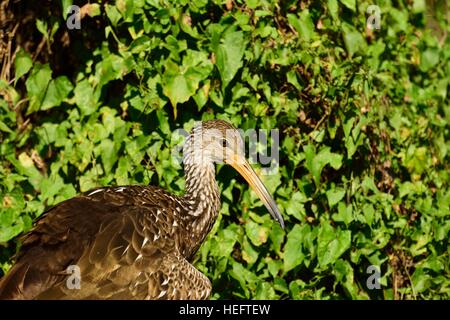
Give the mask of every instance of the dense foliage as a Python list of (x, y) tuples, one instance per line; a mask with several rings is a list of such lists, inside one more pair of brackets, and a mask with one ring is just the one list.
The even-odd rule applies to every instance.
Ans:
[[(369, 1), (341, 0), (316, 1), (164, 0), (75, 1), (81, 8), (81, 28), (69, 30), (66, 23), (71, 0), (54, 1), (22, 2), (11, 8), (10, 37), (5, 36), (0, 87), (0, 260), (3, 273), (11, 267), (11, 257), (19, 245), (15, 237), (31, 228), (32, 222), (48, 207), (97, 186), (133, 184), (155, 184), (181, 195), (184, 188), (182, 165), (171, 156), (179, 141), (173, 133), (177, 128), (191, 129), (195, 121), (216, 118), (229, 120), (238, 128), (278, 129), (280, 134), (279, 171), (263, 177), (286, 219), (286, 230), (280, 229), (242, 178), (229, 167), (217, 166), (222, 203), (221, 215), (193, 263), (213, 281), (213, 298), (298, 299), (408, 299), (450, 298), (450, 176), (450, 112), (449, 99), (450, 51), (448, 9), (444, 0), (433, 6), (423, 0), (376, 1), (381, 13), (380, 29), (367, 29)], [(370, 288), (371, 264), (381, 269), (381, 289)]]

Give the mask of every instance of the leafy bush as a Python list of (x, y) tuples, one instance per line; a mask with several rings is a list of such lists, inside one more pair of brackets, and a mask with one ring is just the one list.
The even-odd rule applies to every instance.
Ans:
[[(190, 129), (195, 121), (216, 118), (227, 119), (240, 128), (280, 129), (280, 164), (278, 173), (263, 177), (287, 221), (285, 231), (275, 223), (242, 178), (225, 165), (217, 168), (222, 201), (221, 215), (198, 254), (195, 265), (213, 281), (213, 298), (294, 299), (450, 299), (450, 275), (449, 106), (450, 44), (446, 1), (434, 7), (422, 1), (378, 1), (381, 17), (380, 30), (366, 28), (369, 1), (342, 0), (314, 1), (129, 0), (77, 2), (82, 12), (81, 29), (68, 30), (65, 19), (72, 0), (63, 0), (38, 5), (21, 3), (10, 11), (17, 20), (9, 23), (11, 31), (18, 20), (21, 36), (9, 37), (10, 51), (5, 53), (0, 88), (0, 200), (2, 204), (0, 214), (1, 267), (5, 273), (18, 243), (13, 238), (31, 228), (32, 222), (50, 206), (98, 185), (155, 184), (181, 195), (184, 189), (182, 166), (170, 157), (178, 141), (173, 133), (178, 128)], [(381, 269), (381, 289), (370, 289), (371, 264)], [(19, 20), (28, 13), (33, 19)]]

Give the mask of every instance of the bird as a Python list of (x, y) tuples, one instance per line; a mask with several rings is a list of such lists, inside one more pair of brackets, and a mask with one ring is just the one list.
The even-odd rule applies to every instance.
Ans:
[(242, 175), (257, 194), (273, 218), (284, 228), (283, 218), (275, 202), (258, 176), (245, 158), (244, 142), (238, 130), (229, 122), (222, 120), (197, 121), (183, 145), (183, 161), (185, 176), (185, 190), (182, 196), (173, 195), (161, 188), (149, 185), (98, 187), (64, 201), (49, 209), (40, 216), (30, 231), (21, 237), (21, 246), (14, 258), (15, 263), (0, 281), (0, 299), (38, 299), (146, 300), (169, 300), (174, 299), (201, 300), (210, 298), (212, 287), (210, 280), (193, 266), (191, 262), (216, 220), (220, 209), (220, 193), (215, 177), (215, 164), (220, 163), (230, 165)]

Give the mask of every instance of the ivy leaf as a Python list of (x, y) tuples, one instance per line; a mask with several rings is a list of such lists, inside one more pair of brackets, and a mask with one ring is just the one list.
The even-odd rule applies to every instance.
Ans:
[(15, 85), (17, 81), (31, 69), (32, 65), (32, 60), (30, 55), (21, 48), (17, 53), (16, 55), (15, 64), (15, 76), (14, 85)]
[(258, 257), (258, 253), (252, 246), (246, 238), (245, 237), (243, 241), (242, 252), (242, 257), (249, 265), (253, 264), (257, 261)]
[(342, 188), (334, 188), (336, 189), (331, 189), (326, 192), (326, 194), (328, 201), (330, 207), (332, 207), (336, 204), (341, 200), (342, 200), (345, 195), (345, 190)]
[(329, 0), (327, 1), (328, 9), (329, 10), (331, 15), (335, 21), (338, 20), (338, 12), (339, 8), (338, 5), (337, 0)]
[(350, 57), (360, 50), (363, 50), (366, 46), (366, 42), (362, 34), (352, 26), (346, 23), (342, 23), (344, 41), (346, 46), (347, 52), (349, 53)]
[(162, 78), (163, 92), (169, 99), (173, 107), (174, 117), (177, 118), (177, 104), (186, 102), (195, 94), (201, 81), (208, 76), (212, 69), (212, 64), (204, 53), (189, 50), (186, 55), (181, 66), (169, 60), (166, 66), (166, 70)]
[(250, 222), (246, 223), (245, 228), (246, 233), (252, 244), (256, 245), (254, 246), (259, 246), (266, 242), (267, 242), (268, 237), (269, 233), (269, 229), (266, 227), (258, 224), (252, 221), (248, 221)]
[(106, 139), (101, 141), (99, 148), (100, 148), (100, 153), (105, 172), (111, 172), (112, 168), (116, 162), (118, 158), (117, 151), (114, 142), (109, 139)]
[(289, 14), (287, 15), (289, 23), (293, 26), (298, 33), (300, 38), (305, 41), (309, 42), (315, 35), (315, 27), (308, 9), (300, 11), (299, 17), (293, 14)]
[(4, 122), (0, 120), (0, 130), (8, 133), (12, 133), (13, 132)]
[(287, 242), (284, 249), (284, 271), (287, 272), (291, 270), (302, 263), (305, 257), (302, 251), (303, 233), (304, 235), (305, 225), (302, 226), (298, 225), (294, 225), (293, 229), (288, 233), (287, 238)]
[(72, 5), (73, 4), (73, 0), (60, 0), (62, 9), (62, 14), (64, 19), (66, 20), (67, 18), (68, 12), (69, 14), (69, 9)]
[(242, 59), (246, 43), (245, 44), (243, 32), (236, 31), (234, 32), (226, 32), (221, 42), (218, 46), (215, 52), (216, 58), (216, 64), (220, 74), (222, 81), (222, 91), (226, 88), (243, 64)]
[(25, 84), (27, 89), (28, 96), (30, 100), (27, 112), (27, 114), (38, 111), (40, 109), (42, 101), (44, 98), (46, 93), (47, 87), (51, 79), (52, 72), (48, 64), (43, 65), (39, 64), (36, 64), (33, 69)]
[(47, 110), (56, 106), (58, 106), (65, 100), (68, 95), (73, 89), (73, 85), (66, 76), (62, 76), (50, 81), (46, 94), (41, 107), (41, 110)]
[(356, 11), (356, 0), (340, 0), (341, 3), (348, 8), (353, 11)]
[(78, 83), (74, 90), (75, 100), (76, 103), (84, 115), (89, 115), (93, 113), (96, 109), (96, 97), (94, 93), (94, 90), (90, 83), (85, 79)]
[(324, 167), (329, 164), (336, 170), (340, 168), (342, 164), (342, 160), (343, 156), (335, 153), (330, 152), (330, 148), (328, 147), (323, 148), (316, 154), (313, 146), (310, 144), (304, 147), (305, 157), (306, 161), (305, 165), (306, 167), (312, 175), (317, 187), (320, 183), (320, 179), (321, 173)]
[(323, 267), (335, 262), (350, 246), (351, 242), (351, 231), (347, 230), (344, 231), (339, 229), (340, 228), (334, 229), (328, 222), (324, 222), (321, 224), (321, 228), (318, 235), (318, 245), (317, 254), (318, 258), (319, 266)]
[(190, 85), (186, 78), (182, 75), (177, 75), (173, 76), (167, 76), (163, 78), (164, 84), (164, 93), (169, 99), (174, 109), (174, 117), (177, 118), (177, 104), (185, 102), (195, 93), (195, 89)]
[(426, 72), (438, 64), (439, 60), (439, 53), (438, 49), (431, 48), (433, 49), (428, 49), (422, 52), (421, 54), (420, 65), (420, 69), (424, 72)]
[(347, 225), (351, 223), (353, 220), (353, 208), (351, 204), (350, 203), (347, 207), (346, 205), (342, 200), (338, 205), (338, 213), (334, 213), (332, 217), (334, 221), (343, 222)]
[[(17, 221), (12, 224), (5, 223), (4, 218), (0, 220), (0, 224), (3, 228), (0, 228), (0, 242), (5, 243), (18, 235), (22, 232), (24, 228), (22, 222), (21, 224), (22, 219), (17, 219)], [(6, 215), (5, 211), (2, 211), (2, 216), (5, 217)]]
[(118, 21), (122, 18), (122, 17), (117, 7), (109, 4), (105, 4), (105, 9), (107, 16), (111, 23), (114, 27), (117, 26)]

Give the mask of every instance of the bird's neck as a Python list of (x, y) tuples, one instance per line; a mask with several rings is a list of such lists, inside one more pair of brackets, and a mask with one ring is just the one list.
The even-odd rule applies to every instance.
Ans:
[(220, 208), (220, 199), (218, 186), (215, 177), (215, 168), (213, 162), (204, 163), (200, 165), (193, 164), (185, 162), (186, 188), (184, 199), (188, 207), (184, 219), (184, 226), (190, 238), (186, 250), (186, 255), (190, 258), (198, 249), (211, 229), (218, 215)]

